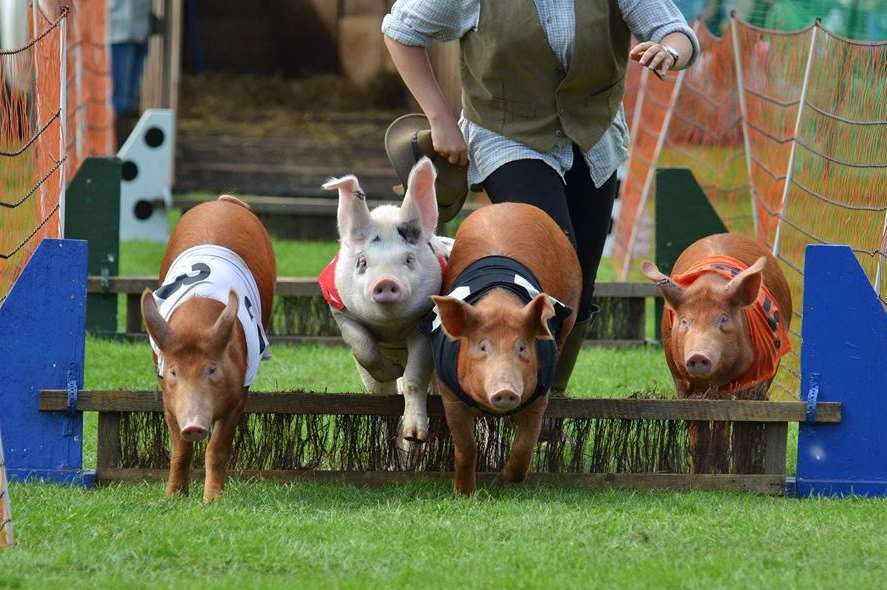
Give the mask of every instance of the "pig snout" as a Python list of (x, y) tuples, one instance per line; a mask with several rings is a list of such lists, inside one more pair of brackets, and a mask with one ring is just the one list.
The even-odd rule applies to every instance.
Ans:
[(701, 352), (693, 352), (686, 360), (686, 368), (689, 374), (694, 377), (708, 377), (712, 372), (713, 366), (713, 362), (709, 355)]
[(400, 302), (403, 297), (403, 286), (396, 280), (390, 277), (386, 277), (380, 279), (373, 284), (372, 289), (372, 298), (375, 303), (384, 304), (391, 304)]
[(490, 404), (495, 410), (503, 412), (511, 410), (517, 407), (521, 401), (521, 393), (523, 389), (523, 380), (519, 374), (512, 374), (507, 373), (495, 375), (487, 383), (486, 391), (488, 400)]
[(493, 407), (500, 411), (508, 411), (513, 409), (519, 405), (521, 397), (510, 388), (504, 388), (496, 391), (489, 396), (490, 402)]
[(202, 440), (207, 436), (209, 428), (205, 422), (197, 418), (192, 418), (187, 421), (181, 431), (181, 435), (184, 440), (191, 442)]

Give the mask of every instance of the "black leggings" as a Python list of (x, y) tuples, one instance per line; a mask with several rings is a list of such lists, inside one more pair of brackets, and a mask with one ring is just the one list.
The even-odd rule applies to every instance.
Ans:
[(594, 285), (608, 231), (618, 184), (615, 173), (599, 188), (594, 187), (586, 161), (580, 151), (574, 144), (573, 151), (573, 166), (565, 175), (566, 185), (558, 173), (541, 159), (526, 159), (509, 162), (496, 169), (482, 184), (493, 203), (518, 202), (534, 205), (547, 212), (566, 233), (576, 247), (583, 275), (583, 287), (577, 317), (578, 322), (587, 320), (591, 314)]

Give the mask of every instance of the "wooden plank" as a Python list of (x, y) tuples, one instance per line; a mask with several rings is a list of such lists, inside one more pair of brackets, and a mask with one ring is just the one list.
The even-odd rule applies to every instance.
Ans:
[(786, 467), (787, 433), (788, 424), (785, 422), (774, 422), (766, 425), (766, 451), (764, 459), (764, 473), (784, 475)]
[(120, 454), (121, 454), (119, 440), (121, 413), (117, 412), (100, 412), (98, 418), (97, 441), (97, 456), (96, 467), (97, 477), (102, 477), (105, 470), (114, 468), (119, 464)]
[[(736, 475), (649, 473), (529, 473), (525, 486), (551, 485), (590, 488), (616, 488), (727, 491), (742, 491), (773, 495), (784, 494), (785, 477), (770, 474), (754, 475)], [(368, 472), (316, 471), (272, 471), (246, 470), (229, 472), (229, 477), (243, 479), (267, 479), (281, 481), (304, 481), (353, 485), (363, 487), (374, 487), (420, 481), (447, 483), (452, 482), (453, 474), (448, 472), (394, 472), (388, 471)], [(120, 482), (164, 481), (169, 473), (165, 469), (111, 469), (105, 471), (102, 477), (96, 476), (99, 483)], [(485, 486), (494, 485), (498, 473), (478, 473), (478, 484)], [(192, 475), (197, 482), (204, 477), (202, 470), (195, 470)]]
[(144, 333), (142, 322), (141, 305), (141, 293), (127, 293), (126, 298), (126, 311), (127, 315), (125, 324), (127, 333)]
[[(135, 293), (140, 295), (145, 288), (154, 289), (158, 286), (158, 278), (150, 276), (109, 277), (107, 288), (102, 287), (100, 276), (89, 276), (86, 289), (90, 293)], [(634, 298), (643, 299), (649, 297), (660, 297), (655, 285), (644, 283), (604, 282), (595, 284), (595, 297), (602, 298)], [(295, 296), (320, 296), (320, 290), (315, 277), (280, 277), (277, 282), (275, 295), (284, 297)]]
[[(778, 402), (772, 401), (722, 400), (655, 400), (598, 398), (591, 399), (551, 398), (546, 413), (547, 417), (570, 418), (704, 420), (748, 422), (777, 422), (802, 421), (806, 419), (806, 403), (798, 401)], [(245, 412), (254, 413), (277, 413), (398, 416), (403, 412), (403, 397), (396, 395), (389, 396), (347, 393), (342, 394), (251, 392), (248, 396)], [(87, 391), (79, 392), (77, 408), (82, 411), (162, 411), (159, 391)], [(65, 390), (41, 390), (39, 398), (39, 410), (44, 411), (65, 411), (67, 401)], [(817, 405), (817, 422), (833, 423), (841, 421), (841, 404), (836, 402), (822, 402)], [(440, 396), (432, 395), (428, 401), (428, 415), (443, 416), (443, 411)]]

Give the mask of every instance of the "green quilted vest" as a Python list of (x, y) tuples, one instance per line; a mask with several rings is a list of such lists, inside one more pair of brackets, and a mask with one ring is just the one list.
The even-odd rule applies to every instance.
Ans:
[(570, 69), (564, 72), (545, 35), (533, 0), (482, 0), (478, 26), (463, 36), (460, 42), (463, 110), (466, 117), (479, 125), (543, 152), (549, 152), (561, 136), (566, 135), (585, 152), (597, 142), (615, 118), (623, 98), (630, 34), (615, 0), (575, 0), (576, 39)]

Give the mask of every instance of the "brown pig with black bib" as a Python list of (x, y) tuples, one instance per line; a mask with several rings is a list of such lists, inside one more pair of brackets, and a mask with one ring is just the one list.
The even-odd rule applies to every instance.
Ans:
[(581, 269), (573, 246), (558, 225), (542, 210), (528, 204), (504, 203), (482, 207), (467, 217), (458, 230), (443, 281), (443, 296), (433, 296), (435, 306), (424, 327), (431, 335), (437, 379), (455, 449), (455, 491), (468, 496), (475, 491), (477, 445), (474, 432), (475, 418), (480, 414), (511, 416), (516, 426), (515, 439), (501, 477), (506, 483), (524, 481), (533, 451), (539, 437), (558, 352), (573, 326), (581, 289)]
[(267, 230), (244, 202), (224, 194), (216, 200), (200, 204), (183, 215), (171, 237), (160, 270), (161, 287), (153, 292), (146, 290), (142, 297), (142, 312), (150, 338), (163, 399), (164, 413), (172, 439), (171, 464), (166, 494), (187, 493), (194, 443), (210, 436), (206, 451), (204, 502), (209, 502), (222, 493), (236, 429), (246, 402), (247, 390), (256, 377), (260, 361), (271, 356), (265, 330), (269, 325), (276, 280), (276, 262)]

